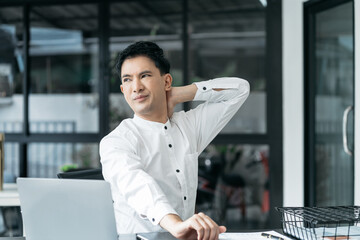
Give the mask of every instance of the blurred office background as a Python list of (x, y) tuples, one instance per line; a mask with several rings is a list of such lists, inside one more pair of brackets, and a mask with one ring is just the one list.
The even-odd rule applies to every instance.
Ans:
[[(16, 177), (54, 177), (66, 168), (99, 168), (98, 142), (124, 119), (134, 116), (120, 91), (119, 79), (113, 68), (119, 52), (134, 41), (149, 40), (158, 43), (164, 50), (171, 63), (175, 86), (225, 76), (237, 76), (249, 80), (251, 87), (250, 96), (241, 109), (199, 158), (199, 181), (197, 210), (206, 212), (220, 223), (226, 224), (230, 230), (278, 227), (280, 217), (273, 207), (288, 205), (313, 205), (354, 204), (354, 158), (343, 153), (341, 138), (343, 109), (354, 104), (353, 1), (343, 0), (319, 1), (283, 0), (73, 0), (0, 0), (0, 132), (6, 133), (5, 152), (5, 182), (15, 182)], [(304, 51), (310, 52), (316, 47), (316, 68), (304, 73), (306, 66), (303, 62)], [(353, 111), (349, 116), (349, 148), (353, 150)], [(198, 103), (185, 103), (176, 110), (188, 110)], [(304, 26), (303, 21), (315, 14), (317, 21)], [(340, 167), (347, 177), (331, 178)], [(312, 37), (308, 46), (303, 47), (303, 40), (307, 33)], [(339, 194), (348, 196), (344, 201), (335, 199)], [(344, 185), (349, 187), (349, 192), (339, 192)], [(329, 193), (334, 183), (338, 183), (337, 189)], [(342, 165), (341, 158), (351, 159)]]

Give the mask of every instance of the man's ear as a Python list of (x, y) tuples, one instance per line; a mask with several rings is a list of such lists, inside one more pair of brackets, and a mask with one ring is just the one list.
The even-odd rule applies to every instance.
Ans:
[(121, 92), (124, 93), (124, 92), (122, 84), (121, 83), (120, 88)]
[(166, 73), (168, 74), (165, 74), (164, 78), (165, 84), (165, 91), (169, 91), (171, 89), (172, 83), (173, 78), (172, 77), (170, 73)]

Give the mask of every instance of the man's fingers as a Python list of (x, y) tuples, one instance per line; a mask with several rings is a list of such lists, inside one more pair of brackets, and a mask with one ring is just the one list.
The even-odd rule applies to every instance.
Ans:
[(219, 236), (219, 234), (226, 231), (226, 229), (224, 226), (220, 226), (220, 227), (208, 216), (203, 213), (199, 213), (194, 215), (185, 222), (187, 222), (186, 227), (187, 230), (181, 234), (180, 238), (189, 239), (190, 239), (190, 232), (192, 231), (196, 232), (197, 238), (197, 240), (218, 240)]
[(202, 229), (197, 229), (197, 232), (199, 232), (198, 236), (198, 240), (217, 240), (220, 232), (218, 225), (209, 217), (207, 216), (203, 213), (199, 213), (199, 214), (194, 215), (194, 219), (201, 225)]
[(205, 221), (210, 228), (209, 231), (210, 229), (210, 236), (209, 240), (210, 239), (218, 240), (219, 234), (220, 233), (219, 226), (208, 216), (204, 214), (202, 215), (204, 216), (202, 216)]
[(220, 233), (223, 233), (227, 231), (225, 230), (227, 230), (225, 226), (220, 226), (219, 229)]
[(197, 238), (198, 240), (203, 239), (204, 235), (204, 230), (202, 224), (200, 223), (198, 218), (194, 217), (191, 221), (190, 223), (192, 228), (196, 230), (197, 234)]
[(198, 236), (198, 240), (208, 240), (210, 239), (211, 231), (211, 230), (207, 223), (202, 217), (198, 217), (197, 220), (200, 223), (202, 227), (203, 237)]

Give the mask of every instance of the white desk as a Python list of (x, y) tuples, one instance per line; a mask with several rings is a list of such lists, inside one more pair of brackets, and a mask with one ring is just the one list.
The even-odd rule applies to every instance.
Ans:
[(3, 185), (3, 189), (4, 190), (0, 191), (0, 207), (3, 206), (20, 206), (19, 196), (16, 183), (6, 183)]

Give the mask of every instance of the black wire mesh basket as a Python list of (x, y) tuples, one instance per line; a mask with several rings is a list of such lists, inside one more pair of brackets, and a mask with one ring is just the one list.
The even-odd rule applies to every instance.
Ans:
[(281, 223), (282, 221), (282, 229), (285, 234), (298, 239), (311, 240), (319, 239), (338, 240), (349, 239), (353, 240), (357, 239), (360, 240), (360, 206), (338, 206), (336, 207), (278, 207), (275, 209), (282, 214)]

